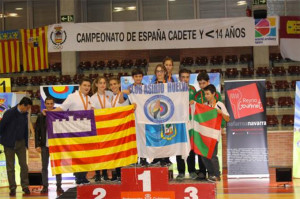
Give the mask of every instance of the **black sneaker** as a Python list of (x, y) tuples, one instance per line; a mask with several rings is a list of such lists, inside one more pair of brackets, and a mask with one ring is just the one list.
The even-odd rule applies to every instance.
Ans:
[(16, 196), (16, 190), (14, 188), (12, 191), (11, 189), (9, 195), (12, 196)]
[(79, 185), (81, 184), (81, 180), (76, 179), (75, 182), (78, 186)]
[(59, 193), (64, 193), (64, 191), (61, 186), (57, 186), (56, 192)]
[(90, 184), (90, 181), (85, 178), (83, 179), (82, 180), (82, 184)]
[(140, 161), (141, 168), (142, 167), (148, 167), (149, 165), (149, 164), (146, 159), (144, 159)]
[(176, 178), (177, 181), (183, 181), (185, 177), (185, 174), (180, 174), (182, 173), (178, 174), (178, 176)]
[(110, 180), (107, 175), (105, 175), (102, 177), (103, 181), (109, 181)]
[(22, 190), (24, 193), (29, 195), (31, 193), (28, 187), (24, 188)]
[(49, 187), (43, 186), (42, 190), (40, 192), (41, 194), (48, 193), (48, 188)]
[(202, 173), (200, 172), (198, 175), (198, 176), (195, 180), (201, 181), (206, 179), (206, 176)]
[(155, 167), (160, 167), (161, 165), (161, 163), (159, 162), (153, 163), (153, 162), (148, 166)]
[(207, 180), (211, 182), (216, 182), (217, 181), (217, 177), (215, 176), (209, 176)]
[(95, 178), (95, 182), (100, 182), (101, 180), (101, 176), (100, 175), (96, 175)]
[(168, 166), (166, 162), (167, 161), (161, 160), (160, 162), (160, 166), (163, 167)]

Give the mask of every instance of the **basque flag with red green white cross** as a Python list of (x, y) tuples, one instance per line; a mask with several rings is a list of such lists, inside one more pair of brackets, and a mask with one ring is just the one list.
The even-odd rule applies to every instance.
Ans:
[(222, 118), (221, 114), (218, 114), (217, 109), (209, 107), (209, 106), (197, 103), (195, 103), (195, 110), (193, 116), (193, 127), (190, 131), (190, 140), (191, 148), (195, 153), (211, 159), (214, 149), (219, 137), (220, 133)]

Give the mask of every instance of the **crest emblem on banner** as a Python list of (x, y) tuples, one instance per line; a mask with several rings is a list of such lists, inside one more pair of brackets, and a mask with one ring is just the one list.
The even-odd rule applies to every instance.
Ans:
[(166, 96), (160, 95), (156, 95), (154, 96), (149, 98), (146, 102), (144, 106), (144, 112), (146, 116), (151, 122), (156, 123), (164, 123), (166, 122), (173, 116), (174, 112), (174, 104), (170, 98)]
[(177, 135), (177, 130), (175, 125), (173, 124), (167, 124), (163, 125), (162, 123), (161, 133), (161, 137), (162, 139), (171, 140)]
[(67, 35), (65, 31), (61, 25), (58, 25), (54, 26), (54, 31), (53, 29), (50, 35), (50, 39), (55, 46), (56, 48), (61, 49), (62, 49), (62, 44), (65, 43), (66, 39), (67, 39)]

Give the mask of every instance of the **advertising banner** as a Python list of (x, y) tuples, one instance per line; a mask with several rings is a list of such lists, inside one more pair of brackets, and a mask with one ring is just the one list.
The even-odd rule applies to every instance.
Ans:
[(278, 45), (278, 17), (271, 17), (264, 19), (254, 19), (250, 17), (237, 17), (233, 18), (202, 19), (184, 20), (150, 21), (124, 22), (111, 22), (83, 23), (73, 23), (55, 24), (48, 27), (48, 52), (73, 51), (88, 51), (111, 50), (128, 50), (151, 49), (205, 48), (214, 47), (253, 46), (263, 46)]
[(228, 112), (231, 117), (226, 129), (227, 133), (227, 153), (228, 173), (228, 177), (269, 177), (268, 162), (267, 133), (266, 112), (266, 97), (265, 80), (247, 80), (245, 81), (225, 81), (225, 91), (226, 105)]

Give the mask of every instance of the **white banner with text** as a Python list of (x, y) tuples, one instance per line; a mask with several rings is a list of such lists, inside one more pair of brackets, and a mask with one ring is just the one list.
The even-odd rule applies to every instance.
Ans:
[(186, 20), (150, 21), (126, 22), (72, 23), (55, 24), (48, 27), (48, 52), (73, 51), (88, 51), (111, 50), (128, 50), (151, 49), (201, 48), (218, 47), (251, 46), (263, 46), (278, 45), (278, 17), (271, 17), (264, 19), (255, 19), (248, 17), (239, 17), (235, 18), (202, 19)]

